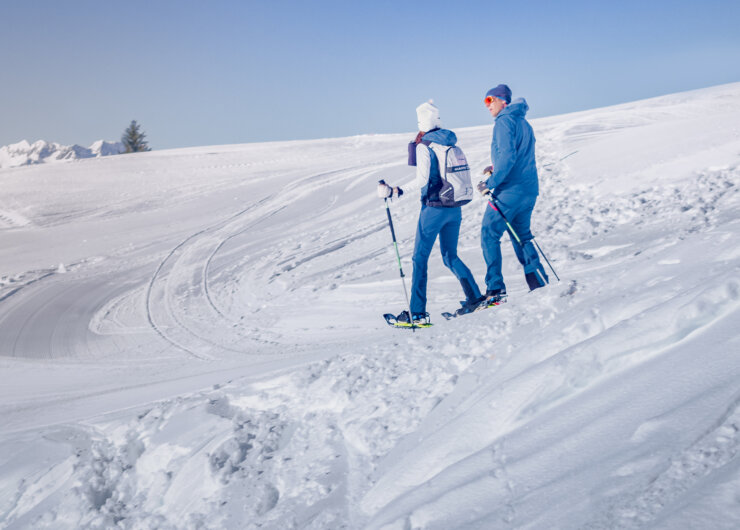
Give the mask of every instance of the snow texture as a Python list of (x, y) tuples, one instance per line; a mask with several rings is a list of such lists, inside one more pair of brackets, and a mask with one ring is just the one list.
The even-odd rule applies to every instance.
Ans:
[[(509, 303), (447, 322), (439, 314), (456, 308), (462, 292), (435, 252), (430, 263), (429, 305), (434, 327), (412, 333), (387, 327), (380, 314), (400, 311), (405, 304), (385, 212), (374, 190), (380, 178), (407, 191), (390, 206), (407, 275), (419, 206), (412, 168), (406, 167), (406, 143), (415, 133), (290, 142), (192, 148), (0, 170), (0, 529), (120, 528), (153, 529), (593, 529), (600, 528), (733, 529), (740, 527), (740, 135), (739, 83), (534, 121), (541, 189), (532, 230), (562, 279), (530, 294), (510, 245), (503, 248)], [(478, 234), (486, 203), (480, 197), (464, 208), (459, 252), (479, 280), (485, 275)], [(491, 126), (456, 130), (474, 172), (488, 165)]]

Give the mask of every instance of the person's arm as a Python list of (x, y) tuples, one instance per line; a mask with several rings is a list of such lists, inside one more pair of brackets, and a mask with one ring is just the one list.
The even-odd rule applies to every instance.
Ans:
[(416, 147), (416, 181), (419, 185), (421, 189), (428, 184), (431, 166), (431, 159), (429, 149), (426, 145), (419, 143)]
[(506, 180), (516, 161), (516, 136), (515, 125), (513, 121), (509, 119), (498, 119), (494, 127), (491, 151), (491, 158), (493, 165), (493, 172), (487, 180), (488, 188), (494, 190), (502, 185)]

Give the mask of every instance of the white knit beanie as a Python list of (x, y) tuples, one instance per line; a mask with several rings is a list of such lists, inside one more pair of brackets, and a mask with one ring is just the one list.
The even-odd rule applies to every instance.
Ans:
[(416, 108), (417, 118), (419, 131), (425, 132), (437, 128), (441, 128), (441, 122), (438, 108), (433, 104), (433, 100), (429, 100), (428, 102), (423, 103)]

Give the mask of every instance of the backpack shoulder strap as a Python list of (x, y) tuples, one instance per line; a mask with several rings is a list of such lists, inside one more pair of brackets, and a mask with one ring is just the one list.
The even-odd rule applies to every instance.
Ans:
[(430, 156), (431, 157), (436, 159), (437, 157), (436, 153), (429, 143), (427, 144), (425, 144), (429, 150)]
[[(434, 177), (438, 176), (443, 179), (444, 174), (440, 164), (439, 158), (435, 150), (431, 147), (432, 142), (423, 142), (427, 147), (429, 151), (430, 155), (430, 180)], [(436, 160), (436, 175), (433, 171), (435, 164)]]

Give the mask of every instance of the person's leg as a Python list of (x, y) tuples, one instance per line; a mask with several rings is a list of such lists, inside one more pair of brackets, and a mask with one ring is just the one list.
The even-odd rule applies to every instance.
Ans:
[(505, 286), (501, 270), (502, 268), (502, 258), (500, 244), (500, 240), (506, 229), (505, 223), (499, 214), (488, 205), (484, 214), (481, 229), (481, 245), (487, 268), (485, 280), (487, 290), (505, 290)]
[(521, 245), (512, 237), (512, 244), (519, 261), (523, 266), (526, 280), (530, 290), (546, 285), (549, 281), (548, 277), (540, 261), (538, 253), (532, 241), (533, 237), (530, 229), (531, 217), (536, 201), (536, 197), (528, 197), (521, 200), (519, 207), (509, 220), (512, 227), (519, 237)]
[(520, 199), (511, 207), (506, 209), (505, 213), (510, 224), (519, 238), (519, 243), (513, 233), (509, 233), (510, 240), (518, 260), (522, 266), (526, 266), (526, 262), (524, 249), (532, 238), (530, 227), (531, 216), (534, 204), (530, 198), (525, 199)]
[(439, 233), (440, 241), (440, 248), (444, 264), (448, 267), (459, 280), (468, 303), (472, 303), (476, 302), (481, 298), (481, 294), (477, 284), (471, 272), (457, 254), (457, 250), (461, 220), (461, 208), (448, 208), (445, 212), (446, 221), (442, 226)]
[(435, 242), (439, 229), (439, 220), (435, 214), (436, 208), (426, 206), (422, 208), (417, 226), (413, 259), (413, 268), (410, 307), (412, 314), (426, 313), (426, 296), (428, 273), (428, 260)]

